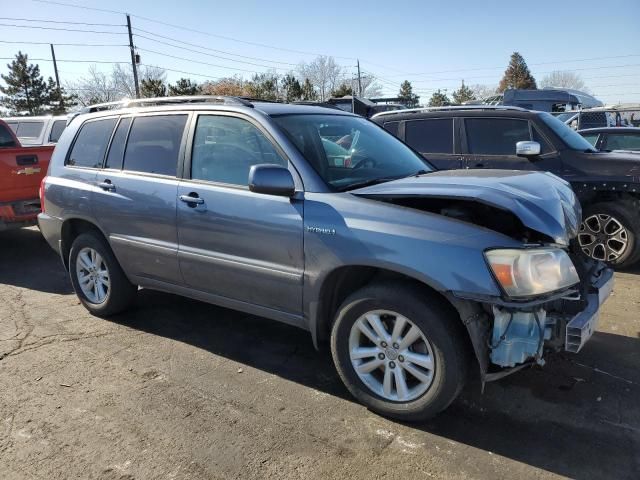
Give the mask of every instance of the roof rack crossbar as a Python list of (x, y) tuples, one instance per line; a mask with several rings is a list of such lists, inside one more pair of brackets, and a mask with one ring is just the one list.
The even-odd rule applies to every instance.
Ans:
[(228, 96), (214, 96), (203, 95), (199, 96), (183, 96), (163, 97), (136, 99), (124, 99), (119, 101), (90, 105), (83, 108), (80, 113), (90, 113), (108, 110), (113, 110), (134, 107), (154, 106), (191, 103), (213, 103), (229, 105), (239, 105), (253, 108), (253, 104), (249, 101), (240, 97)]

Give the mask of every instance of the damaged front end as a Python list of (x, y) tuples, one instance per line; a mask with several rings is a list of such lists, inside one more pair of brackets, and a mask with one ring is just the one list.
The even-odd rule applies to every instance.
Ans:
[(571, 253), (570, 256), (579, 277), (579, 283), (573, 286), (554, 293), (525, 300), (512, 300), (508, 298), (482, 298), (458, 292), (448, 292), (447, 297), (458, 310), (469, 333), (480, 366), (482, 382), (496, 380), (533, 364), (545, 365), (544, 354), (548, 351), (565, 351), (577, 354), (593, 334), (598, 323), (600, 307), (611, 293), (614, 281), (613, 271), (602, 263), (589, 259), (578, 253)]
[(599, 308), (612, 291), (614, 272), (603, 263), (589, 259), (573, 246), (580, 222), (581, 208), (574, 193), (566, 182), (548, 173), (532, 172), (458, 170), (436, 172), (358, 190), (357, 195), (428, 213), (449, 217), (493, 231), (517, 241), (520, 246), (501, 248), (499, 238), (496, 246), (483, 251), (487, 266), (496, 284), (500, 287), (501, 295), (478, 295), (473, 292), (449, 291), (443, 293), (457, 309), (469, 333), (480, 367), (483, 382), (496, 380), (530, 365), (544, 364), (544, 356), (547, 350), (578, 352), (592, 335), (597, 325)]

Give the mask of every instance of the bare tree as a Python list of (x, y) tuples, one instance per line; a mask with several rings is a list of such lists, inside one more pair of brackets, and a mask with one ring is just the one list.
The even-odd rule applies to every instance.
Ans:
[[(116, 101), (125, 98), (135, 98), (135, 85), (132, 71), (128, 66), (124, 67), (120, 64), (115, 64), (109, 74), (101, 71), (94, 65), (89, 66), (88, 75), (79, 79), (78, 81), (67, 83), (66, 89), (76, 95), (80, 104), (84, 106), (92, 104)], [(166, 79), (166, 71), (157, 67), (146, 66), (141, 69), (139, 73), (140, 83), (144, 80), (156, 83), (164, 83)]]
[(329, 98), (331, 92), (337, 88), (340, 84), (342, 79), (342, 67), (336, 63), (333, 57), (327, 56), (320, 56), (310, 63), (301, 63), (298, 69), (301, 77), (309, 80), (316, 90), (319, 96), (319, 100), (323, 101)]
[[(378, 97), (382, 95), (382, 86), (376, 81), (376, 77), (372, 75), (362, 75), (360, 79), (360, 83), (362, 87), (362, 97), (369, 98)], [(354, 78), (352, 85), (354, 92), (358, 92), (358, 79)]]
[(584, 82), (579, 74), (569, 71), (553, 71), (545, 76), (540, 83), (542, 87), (557, 87), (574, 89), (587, 92), (588, 90)]
[(476, 84), (474, 85), (469, 85), (469, 87), (472, 92), (474, 97), (479, 100), (482, 100), (492, 96), (496, 95), (497, 90), (497, 86), (493, 85)]

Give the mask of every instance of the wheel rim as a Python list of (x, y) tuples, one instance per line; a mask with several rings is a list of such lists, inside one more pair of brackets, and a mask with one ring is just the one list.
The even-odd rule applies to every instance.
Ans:
[(605, 261), (614, 262), (620, 259), (627, 251), (629, 244), (629, 234), (627, 228), (623, 225), (621, 221), (614, 217), (606, 214), (594, 214), (584, 219), (581, 225), (578, 240), (581, 248), (584, 253), (594, 259)]
[(435, 371), (435, 362), (432, 347), (421, 329), (407, 318), (395, 312), (384, 310), (374, 310), (366, 313), (357, 319), (351, 329), (349, 340), (349, 352), (352, 365), (360, 380), (373, 392), (386, 400), (401, 402), (411, 401), (423, 395), (432, 384)]
[(98, 304), (103, 303), (107, 297), (110, 289), (110, 278), (107, 266), (102, 256), (94, 249), (86, 247), (81, 249), (76, 258), (76, 272), (77, 278), (80, 288), (85, 296), (91, 303)]

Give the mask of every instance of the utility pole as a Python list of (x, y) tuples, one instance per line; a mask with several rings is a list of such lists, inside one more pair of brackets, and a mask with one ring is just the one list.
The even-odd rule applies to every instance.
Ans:
[(361, 96), (362, 96), (362, 91), (361, 76), (359, 60), (358, 58), (357, 62), (358, 80), (358, 95)]
[(55, 54), (54, 45), (50, 44), (51, 53), (52, 57), (55, 76), (57, 86), (57, 90), (59, 99), (59, 104), (62, 111), (64, 111), (64, 104), (61, 92), (59, 77), (59, 76), (56, 59)]
[(135, 86), (136, 98), (140, 98), (140, 91), (139, 87), (138, 76), (135, 51), (133, 43), (133, 39), (131, 25), (130, 17), (127, 13), (126, 17), (127, 19), (127, 24), (130, 50), (132, 66)]

